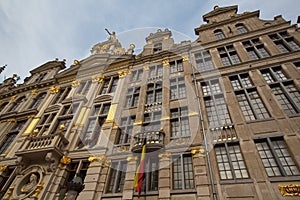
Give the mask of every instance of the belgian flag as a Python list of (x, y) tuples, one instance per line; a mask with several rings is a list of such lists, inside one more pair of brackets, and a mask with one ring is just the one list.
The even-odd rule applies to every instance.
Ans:
[(146, 148), (146, 144), (145, 142), (142, 148), (142, 152), (140, 162), (138, 167), (136, 173), (134, 181), (134, 187), (136, 192), (138, 192), (138, 198), (140, 198), (140, 195), (142, 190), (142, 186), (144, 174), (145, 166), (145, 158)]

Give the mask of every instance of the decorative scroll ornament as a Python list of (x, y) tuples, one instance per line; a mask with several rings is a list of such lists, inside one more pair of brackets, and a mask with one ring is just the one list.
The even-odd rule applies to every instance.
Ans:
[(92, 78), (92, 82), (96, 82), (100, 83), (103, 82), (104, 78), (105, 80), (105, 76), (104, 75), (100, 75), (98, 76), (93, 76)]
[(31, 94), (34, 95), (38, 94), (39, 91), (36, 89), (35, 89), (31, 91)]
[(72, 87), (76, 87), (80, 84), (81, 80), (76, 80), (74, 81), (73, 81), (71, 85)]
[(193, 157), (198, 157), (202, 155), (203, 156), (205, 152), (205, 149), (203, 148), (199, 148), (195, 149), (192, 149), (191, 151), (191, 155), (192, 153)]
[(167, 59), (165, 60), (162, 61), (163, 66), (169, 66), (169, 59)]
[(36, 197), (37, 198), (41, 192), (44, 186), (44, 185), (43, 181), (42, 183), (38, 184), (35, 190), (33, 195), (32, 196), (32, 197)]
[(0, 165), (0, 171), (2, 171), (2, 172), (6, 170), (7, 169), (7, 165)]
[(169, 161), (171, 156), (171, 153), (169, 152), (166, 152), (159, 154), (159, 159), (162, 161)]
[(111, 161), (107, 159), (108, 158), (104, 155), (91, 155), (88, 159), (88, 161), (92, 163), (93, 162), (102, 162), (103, 166), (109, 166), (109, 165)]
[(15, 95), (11, 97), (11, 100), (14, 100), (18, 97)]
[(130, 71), (127, 69), (126, 70), (120, 71), (118, 72), (119, 78), (125, 77), (128, 73), (129, 74)]
[(51, 86), (50, 89), (50, 93), (53, 94), (58, 93), (60, 91), (61, 87), (57, 86)]
[(300, 184), (290, 184), (286, 185), (278, 185), (278, 188), (282, 196), (300, 196)]
[(137, 156), (128, 156), (127, 159), (128, 164), (136, 164), (137, 158), (138, 160)]
[(189, 56), (188, 55), (184, 55), (183, 57), (182, 55), (182, 61), (189, 61)]
[(67, 165), (71, 163), (71, 158), (66, 156), (63, 156), (60, 161), (60, 163), (65, 164), (63, 165)]

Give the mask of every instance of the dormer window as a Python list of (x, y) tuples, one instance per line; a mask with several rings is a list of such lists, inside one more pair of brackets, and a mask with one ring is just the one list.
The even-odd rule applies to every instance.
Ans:
[(162, 51), (162, 43), (161, 42), (159, 43), (154, 44), (153, 53), (155, 53), (161, 51)]
[(217, 40), (220, 40), (225, 38), (225, 36), (223, 32), (221, 31), (223, 30), (218, 29), (214, 31), (215, 36)]
[(248, 31), (246, 27), (242, 24), (237, 24), (236, 27), (239, 34), (247, 33)]
[(37, 82), (35, 83), (40, 82), (43, 80), (44, 80), (44, 79), (47, 74), (47, 72), (43, 72), (45, 73), (40, 73), (37, 78), (36, 78), (34, 82)]

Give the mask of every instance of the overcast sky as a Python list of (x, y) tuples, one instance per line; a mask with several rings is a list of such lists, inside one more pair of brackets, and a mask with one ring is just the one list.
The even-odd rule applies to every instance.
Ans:
[(14, 72), (21, 76), (20, 83), (26, 77), (30, 75), (29, 71), (47, 62), (56, 58), (60, 60), (67, 59), (67, 68), (71, 65), (75, 59), (81, 60), (90, 55), (90, 51), (93, 45), (107, 39), (109, 34), (103, 29), (108, 28), (111, 32), (115, 31), (124, 48), (128, 48), (129, 43), (134, 43), (137, 50), (142, 48), (145, 43), (144, 38), (149, 35), (149, 31), (153, 32), (159, 28), (163, 29), (168, 28), (179, 35), (179, 40), (185, 39), (195, 40), (194, 29), (203, 23), (202, 16), (206, 13), (211, 11), (215, 5), (223, 6), (234, 5), (239, 5), (238, 13), (260, 10), (260, 19), (272, 20), (277, 15), (282, 15), (287, 21), (291, 20), (294, 25), (299, 14), (300, 0), (0, 0), (0, 67), (6, 64), (8, 65), (4, 72), (0, 76), (0, 82), (4, 80), (4, 76), (10, 77)]

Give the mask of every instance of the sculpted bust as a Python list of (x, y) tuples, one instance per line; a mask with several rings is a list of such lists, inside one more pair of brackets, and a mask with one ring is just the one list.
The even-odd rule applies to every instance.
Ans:
[(30, 192), (34, 189), (38, 182), (38, 178), (36, 174), (32, 173), (30, 176), (29, 181), (21, 187), (21, 192), (24, 194), (26, 194)]

